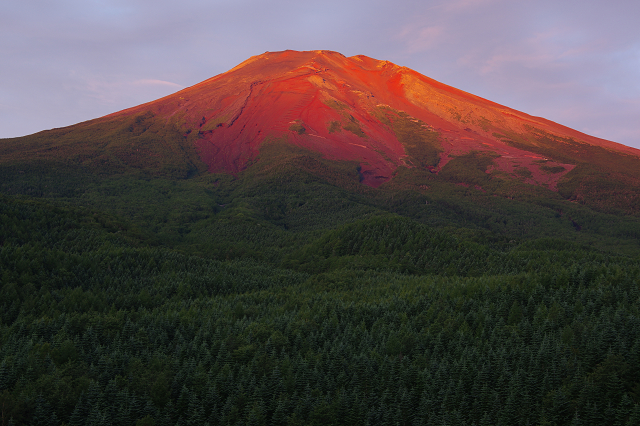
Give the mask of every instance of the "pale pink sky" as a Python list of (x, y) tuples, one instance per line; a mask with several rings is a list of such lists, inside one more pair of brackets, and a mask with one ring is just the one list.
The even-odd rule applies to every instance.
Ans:
[(326, 0), (319, 2), (284, 0), (228, 0), (214, 1), (192, 0), (32, 0), (1, 2), (0, 11), (0, 138), (19, 136), (94, 118), (158, 98), (227, 70), (253, 55), (276, 50), (336, 50), (348, 56), (362, 54), (408, 67), (437, 80), (530, 114), (541, 116), (593, 135), (640, 148), (640, 24), (640, 1), (565, 0), (454, 0), (450, 1), (400, 0)]

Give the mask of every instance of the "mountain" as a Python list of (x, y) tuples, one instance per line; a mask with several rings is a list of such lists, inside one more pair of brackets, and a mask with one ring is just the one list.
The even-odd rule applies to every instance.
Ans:
[(0, 149), (3, 158), (18, 162), (40, 160), (47, 162), (53, 157), (110, 173), (131, 168), (188, 176), (204, 171), (237, 174), (257, 161), (265, 141), (280, 141), (321, 154), (324, 159), (357, 162), (361, 183), (375, 188), (393, 179), (399, 167), (445, 174), (460, 183), (488, 190), (485, 179), (469, 179), (446, 168), (450, 161), (470, 155), (483, 158), (481, 170), (494, 180), (514, 180), (560, 192), (564, 197), (604, 209), (614, 204), (628, 213), (639, 213), (640, 150), (590, 136), (541, 118), (531, 116), (440, 83), (405, 67), (363, 56), (347, 57), (332, 51), (282, 51), (254, 56), (229, 71), (161, 99), (71, 127), (44, 132), (28, 137), (2, 141)]
[[(607, 164), (596, 156), (604, 151), (638, 158), (640, 150), (589, 136), (546, 120), (530, 116), (445, 85), (404, 67), (360, 55), (348, 58), (336, 52), (324, 51), (301, 52), (285, 51), (254, 56), (227, 72), (165, 98), (108, 116), (114, 118), (148, 113), (165, 120), (178, 116), (184, 133), (197, 132), (196, 146), (201, 157), (211, 171), (239, 172), (254, 158), (265, 138), (285, 136), (288, 142), (319, 152), (329, 159), (358, 161), (362, 167), (363, 183), (374, 187), (391, 179), (398, 166), (425, 167), (434, 172), (441, 170), (451, 158), (474, 151), (499, 155), (494, 170), (512, 174), (517, 170), (529, 170), (528, 182), (555, 189), (559, 180), (581, 160)], [(564, 171), (548, 173), (561, 167)]]
[(640, 425), (640, 166), (637, 150), (601, 140), (448, 87), (410, 70), (362, 56), (347, 58), (335, 52), (283, 52), (259, 54), (228, 72), (160, 100), (69, 127), (0, 141), (0, 414), (5, 425), (159, 425), (244, 424), (309, 425), (453, 424)]

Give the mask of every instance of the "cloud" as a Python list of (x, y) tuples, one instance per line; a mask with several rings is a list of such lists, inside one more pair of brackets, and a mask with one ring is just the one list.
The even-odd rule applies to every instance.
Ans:
[(440, 26), (417, 27), (411, 26), (407, 26), (398, 34), (397, 38), (401, 39), (405, 44), (404, 52), (408, 54), (412, 54), (426, 51), (436, 46), (441, 39), (444, 33), (444, 27)]
[(95, 100), (106, 106), (113, 108), (114, 105), (120, 105), (129, 104), (134, 107), (138, 103), (150, 101), (167, 95), (184, 88), (184, 86), (168, 81), (157, 79), (133, 79), (120, 75), (102, 75), (80, 76), (76, 74), (77, 78), (74, 84), (68, 84), (67, 90), (73, 92), (81, 98), (90, 98)]
[(498, 3), (501, 0), (457, 0), (443, 3), (439, 7), (443, 9), (446, 12), (451, 13), (467, 12), (472, 12), (476, 13), (474, 9), (481, 7), (486, 7), (492, 4)]
[(184, 86), (174, 83), (166, 81), (153, 79), (141, 79), (143, 80), (138, 80), (133, 82), (134, 85), (151, 85), (166, 86), (178, 89), (182, 89), (185, 87)]

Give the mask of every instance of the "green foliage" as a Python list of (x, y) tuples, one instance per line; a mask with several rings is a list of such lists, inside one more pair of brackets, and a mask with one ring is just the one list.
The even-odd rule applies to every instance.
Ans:
[(420, 120), (414, 118), (404, 112), (381, 106), (378, 110), (377, 114), (382, 121), (391, 126), (399, 141), (403, 144), (412, 164), (422, 168), (432, 167), (438, 164), (441, 148), (438, 139), (440, 134), (433, 130), (425, 123)]
[(487, 153), (471, 152), (471, 153), (454, 158), (445, 165), (440, 173), (442, 178), (455, 182), (462, 182), (470, 184), (476, 184), (482, 186), (486, 186), (492, 178), (486, 172), (487, 168), (492, 165), (494, 156)]
[[(494, 158), (476, 153), (452, 159), (437, 176), (424, 169), (438, 152), (437, 134), (402, 113), (382, 109), (382, 119), (411, 147), (410, 162), (424, 167), (401, 167), (395, 179), (377, 189), (361, 186), (358, 163), (329, 161), (317, 154), (274, 139), (263, 145), (253, 166), (235, 176), (164, 174), (163, 163), (149, 172), (123, 160), (96, 170), (78, 158), (63, 166), (58, 159), (28, 162), (10, 149), (10, 161), (3, 162), (0, 202), (0, 411), (15, 424), (110, 424), (133, 425), (213, 424), (557, 424), (580, 423), (611, 425), (637, 423), (640, 389), (640, 223), (636, 217), (596, 210), (512, 179), (486, 174)], [(151, 114), (143, 114), (113, 132), (129, 132), (143, 137), (159, 129)], [(560, 190), (578, 194), (591, 172), (578, 165)]]
[[(20, 138), (2, 140), (0, 147), (0, 156), (3, 160), (0, 171), (5, 192), (12, 182), (23, 182), (26, 174), (30, 179), (49, 175), (49, 171), (60, 172), (64, 169), (73, 170), (72, 177), (81, 182), (83, 175), (101, 175), (133, 174), (139, 176), (162, 176), (175, 179), (190, 178), (206, 170), (206, 166), (200, 161), (192, 140), (198, 134), (185, 134), (177, 117), (173, 121), (159, 120), (150, 112), (144, 112), (123, 120), (118, 117), (108, 117), (94, 120), (61, 129), (55, 129)], [(34, 168), (38, 168), (39, 174), (33, 174)]]
[(455, 108), (451, 108), (450, 107), (449, 112), (454, 120), (461, 122), (466, 123), (466, 120), (464, 121), (463, 122), (463, 118), (460, 112)]
[[(523, 167), (519, 167), (514, 170), (514, 172), (515, 174), (523, 178), (531, 178), (532, 176), (532, 172), (527, 168)], [(565, 169), (563, 168), (562, 168), (563, 170)]]
[(224, 115), (210, 118), (206, 122), (200, 129), (200, 132), (205, 132), (213, 130), (227, 122), (231, 117), (231, 114), (226, 114)]
[[(575, 168), (562, 178), (558, 185), (559, 192), (566, 198), (577, 201), (597, 210), (608, 213), (636, 215), (640, 213), (640, 170), (637, 166), (637, 157), (578, 141), (572, 138), (558, 136), (531, 126), (525, 126), (526, 134), (506, 131), (492, 134), (513, 146), (543, 155), (568, 164), (576, 164)], [(564, 171), (560, 166), (552, 167), (544, 166), (540, 168), (548, 173), (559, 173)]]
[[(467, 423), (517, 421), (531, 418), (563, 424), (576, 414), (604, 425), (633, 420), (636, 394), (631, 391), (640, 385), (638, 319), (640, 267), (637, 258), (613, 257), (558, 239), (503, 246), (500, 242), (471, 243), (468, 234), (451, 235), (398, 216), (372, 218), (329, 231), (312, 243), (320, 256), (376, 257), (380, 254), (440, 247), (426, 254), (429, 258), (456, 245), (471, 248), (466, 254), (499, 253), (513, 270), (494, 275), (445, 277), (442, 271), (423, 276), (394, 272), (390, 264), (365, 270), (348, 263), (323, 273), (302, 274), (255, 262), (217, 262), (177, 255), (168, 249), (133, 248), (107, 228), (95, 228), (91, 212), (49, 209), (46, 204), (4, 199), (3, 216), (19, 218), (22, 229), (46, 228), (34, 242), (17, 240), (21, 233), (4, 227), (1, 258), (5, 282), (16, 282), (1, 298), (18, 307), (13, 318), (4, 317), (0, 329), (0, 379), (4, 412), (18, 424), (37, 423), (41, 417), (56, 418), (68, 424), (100, 422), (105, 417), (123, 424), (254, 422), (297, 422), (301, 424), (379, 424), (391, 413), (408, 421), (413, 415), (428, 419), (456, 417)], [(88, 238), (73, 238), (61, 245), (46, 235), (69, 229), (69, 225)], [(58, 258), (48, 266), (40, 253), (49, 246)], [(616, 406), (611, 422), (593, 407)], [(39, 244), (40, 252), (26, 250), (29, 244)], [(528, 403), (514, 404), (514, 394)], [(24, 282), (23, 274), (37, 274)]]
[(300, 121), (297, 121), (290, 125), (289, 130), (296, 132), (299, 135), (301, 135), (305, 133), (306, 131), (306, 129)]
[(491, 120), (481, 116), (479, 120), (478, 119), (478, 124), (480, 127), (484, 132), (488, 132), (490, 130), (491, 124), (492, 123)]
[(357, 119), (352, 116), (353, 115), (349, 115), (348, 114), (346, 123), (342, 124), (342, 128), (362, 138), (366, 138), (366, 134), (363, 132)]
[(563, 196), (567, 198), (603, 212), (617, 214), (631, 214), (638, 215), (640, 211), (640, 194), (638, 190), (640, 179), (631, 176), (613, 172), (606, 172), (590, 164), (579, 164), (559, 182), (558, 189)]
[(562, 166), (549, 166), (543, 165), (539, 167), (541, 168), (540, 169), (546, 172), (551, 174), (555, 174), (560, 173), (566, 170), (566, 168)]
[(367, 136), (366, 135), (361, 128), (358, 120), (352, 115), (347, 112), (351, 109), (348, 105), (336, 100), (328, 100), (324, 103), (335, 110), (340, 112), (342, 116), (342, 121), (331, 121), (328, 126), (329, 133), (339, 132), (343, 129), (363, 138)]
[(340, 122), (338, 121), (331, 121), (329, 124), (328, 129), (329, 133), (332, 133), (339, 132), (342, 130), (342, 126)]
[(328, 106), (338, 111), (342, 111), (349, 110), (349, 106), (337, 100), (331, 99), (330, 100), (326, 100), (324, 103)]

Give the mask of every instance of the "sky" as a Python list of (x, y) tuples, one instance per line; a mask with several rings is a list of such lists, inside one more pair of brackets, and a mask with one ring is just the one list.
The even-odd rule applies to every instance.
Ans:
[(292, 50), (335, 50), (347, 56), (360, 54), (406, 66), (438, 81), (532, 115), (540, 116), (595, 136), (640, 148), (640, 2), (636, 0), (326, 0), (320, 1), (290, 0), (9, 0), (0, 4), (0, 138), (15, 137), (85, 121), (162, 97), (228, 70), (249, 57), (269, 51)]

